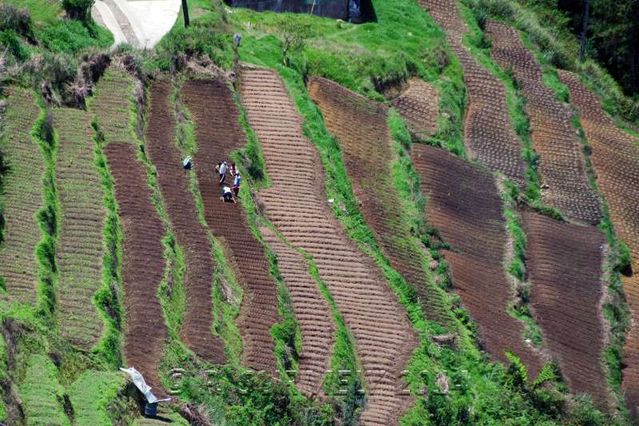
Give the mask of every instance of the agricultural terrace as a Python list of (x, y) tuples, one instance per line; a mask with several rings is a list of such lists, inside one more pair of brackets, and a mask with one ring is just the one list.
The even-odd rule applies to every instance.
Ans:
[(615, 228), (618, 238), (628, 244), (631, 252), (631, 269), (625, 272), (622, 278), (624, 291), (633, 317), (626, 339), (623, 357), (623, 388), (627, 405), (634, 419), (639, 418), (639, 327), (637, 323), (639, 316), (639, 243), (639, 169), (639, 140), (618, 128), (615, 123), (604, 111), (600, 100), (581, 83), (578, 76), (570, 72), (560, 71), (560, 77), (562, 82), (569, 87), (571, 103), (576, 107), (587, 139), (592, 150), (591, 159), (593, 167), (597, 175), (597, 183), (609, 206), (610, 216)]
[(538, 373), (542, 363), (539, 354), (528, 344), (523, 342), (523, 324), (508, 314), (507, 309), (514, 297), (514, 291), (503, 269), (508, 241), (505, 219), (502, 210), (502, 202), (495, 179), (490, 172), (439, 149), (423, 145), (413, 145), (412, 161), (421, 179), (421, 190), (427, 198), (426, 218), (429, 224), (437, 228), (443, 241), (450, 248), (444, 253), (451, 271), (453, 286), (460, 296), (463, 303), (479, 326), (481, 345), (498, 360), (508, 364), (505, 352), (511, 351), (527, 365), (532, 378)]
[(523, 186), (525, 165), (522, 159), (521, 145), (510, 119), (507, 101), (507, 93), (503, 83), (475, 60), (463, 41), (468, 29), (460, 14), (456, 0), (419, 0), (420, 5), (429, 12), (446, 33), (452, 50), (459, 60), (464, 70), (464, 80), (468, 97), (464, 128), (464, 136), (467, 153), (470, 159), (476, 159), (494, 171), (500, 172), (510, 179)]
[(328, 80), (321, 78), (314, 78), (309, 81), (308, 90), (311, 97), (319, 106), (328, 129), (339, 141), (343, 153), (346, 168), (357, 198), (361, 203), (362, 211), (367, 222), (372, 228), (386, 255), (391, 261), (392, 266), (403, 275), (416, 291), (427, 317), (445, 324), (451, 321), (449, 315), (444, 308), (439, 292), (434, 289), (427, 266), (428, 261), (420, 242), (412, 237), (401, 200), (393, 183), (392, 161), (397, 157), (387, 123), (388, 110), (384, 105), (371, 101)]
[(401, 94), (392, 100), (391, 105), (398, 110), (407, 123), (411, 132), (420, 139), (425, 139), (433, 135), (437, 130), (437, 120), (439, 112), (439, 106), (440, 98), (436, 90), (433, 86), (418, 78), (411, 78), (407, 83), (407, 87), (401, 93)]
[(24, 303), (35, 304), (39, 269), (36, 254), (36, 247), (42, 236), (36, 215), (44, 204), (43, 196), (45, 165), (38, 142), (32, 134), (40, 112), (33, 93), (29, 90), (12, 87), (8, 92), (4, 133), (0, 148), (4, 154), (8, 169), (5, 176), (2, 191), (2, 207), (5, 220), (4, 229), (0, 229), (0, 291), (5, 290), (10, 299)]
[(91, 125), (92, 115), (86, 111), (68, 108), (54, 108), (52, 114), (58, 145), (56, 160), (56, 182), (61, 209), (60, 230), (57, 253), (59, 273), (58, 302), (58, 317), (62, 334), (72, 343), (86, 350), (91, 349), (101, 336), (104, 324), (93, 301), (93, 297), (101, 285), (104, 248), (103, 233), (106, 211), (104, 207), (104, 193), (102, 189), (100, 176), (96, 164), (96, 147), (93, 129)]
[(96, 87), (96, 95), (91, 104), (91, 108), (104, 139), (104, 153), (114, 181), (115, 193), (123, 233), (122, 250), (122, 277), (124, 285), (124, 301), (126, 325), (124, 336), (124, 354), (127, 365), (135, 367), (143, 374), (147, 382), (157, 391), (161, 389), (157, 368), (162, 354), (162, 345), (167, 333), (160, 303), (156, 295), (164, 270), (163, 246), (161, 241), (165, 233), (165, 228), (152, 202), (146, 169), (138, 159), (139, 151), (131, 126), (133, 78), (113, 65), (107, 71)]
[(303, 136), (302, 121), (281, 79), (275, 72), (265, 69), (243, 68), (241, 74), (241, 87), (242, 101), (247, 111), (248, 119), (263, 148), (268, 173), (272, 183), (271, 188), (259, 192), (259, 200), (265, 205), (265, 214), (292, 245), (307, 252), (317, 264), (319, 275), (327, 285), (354, 338), (357, 352), (363, 366), (368, 401), (361, 417), (361, 423), (384, 425), (397, 422), (402, 413), (410, 406), (412, 397), (402, 392), (402, 371), (417, 343), (417, 338), (403, 310), (371, 260), (358, 251), (356, 245), (346, 237), (343, 229), (335, 221), (326, 199), (324, 173), (319, 167), (320, 159), (315, 147)]
[(530, 119), (533, 146), (539, 157), (538, 169), (542, 186), (542, 200), (550, 206), (557, 208), (568, 216), (592, 224), (598, 224), (602, 216), (599, 198), (594, 189), (589, 184), (583, 150), (579, 137), (572, 124), (574, 114), (570, 106), (557, 100), (552, 89), (546, 86), (543, 81), (543, 69), (531, 52), (524, 47), (521, 41), (519, 32), (507, 25), (489, 20), (486, 24), (486, 31), (492, 42), (492, 55), (496, 62), (505, 70), (512, 70), (514, 77), (521, 85), (522, 93), (526, 100), (526, 112)]
[[(221, 80), (188, 80), (182, 88), (183, 99), (193, 118), (196, 128), (197, 151), (194, 156), (198, 185), (203, 201), (205, 219), (214, 236), (220, 239), (245, 291), (237, 322), (243, 339), (242, 364), (275, 375), (274, 341), (270, 331), (272, 326), (279, 321), (276, 283), (269, 273), (269, 267), (263, 247), (251, 231), (241, 204), (221, 202), (219, 179), (214, 168), (217, 163), (229, 159), (231, 153), (243, 147), (246, 141), (239, 124), (239, 112), (229, 88)], [(230, 185), (232, 177), (227, 177)]]
[(212, 248), (207, 236), (206, 230), (198, 220), (195, 201), (189, 187), (189, 173), (181, 167), (181, 155), (175, 143), (175, 112), (169, 99), (173, 87), (169, 79), (154, 81), (150, 89), (150, 108), (146, 133), (146, 147), (149, 158), (157, 169), (157, 180), (177, 243), (183, 248), (186, 266), (185, 276), (186, 306), (181, 333), (182, 340), (197, 354), (212, 363), (224, 363), (224, 343), (219, 337), (212, 335), (213, 313), (212, 291), (214, 267), (212, 256)]
[(532, 285), (530, 296), (532, 312), (544, 335), (544, 343), (558, 363), (560, 370), (572, 392), (576, 394), (590, 394), (598, 406), (607, 412), (609, 405), (609, 395), (603, 361), (606, 333), (601, 306), (605, 291), (605, 285), (602, 279), (602, 269), (605, 256), (605, 239), (603, 234), (594, 227), (581, 226), (559, 221), (527, 210), (523, 215), (523, 223), (527, 238), (527, 263), (528, 277)]

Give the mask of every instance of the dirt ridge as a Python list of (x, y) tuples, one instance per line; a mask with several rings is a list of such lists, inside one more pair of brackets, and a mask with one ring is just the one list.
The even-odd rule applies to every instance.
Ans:
[(302, 121), (280, 77), (272, 70), (244, 68), (241, 73), (241, 95), (251, 124), (261, 142), (272, 187), (259, 193), (259, 198), (265, 207), (266, 215), (293, 246), (304, 250), (314, 257), (321, 277), (326, 283), (355, 340), (357, 351), (362, 363), (368, 392), (367, 404), (361, 416), (362, 424), (397, 424), (401, 415), (412, 402), (412, 398), (402, 393), (402, 371), (417, 343), (415, 334), (405, 313), (388, 287), (377, 268), (369, 258), (360, 253), (333, 216), (325, 197), (325, 180), (319, 156), (314, 146), (303, 136)]

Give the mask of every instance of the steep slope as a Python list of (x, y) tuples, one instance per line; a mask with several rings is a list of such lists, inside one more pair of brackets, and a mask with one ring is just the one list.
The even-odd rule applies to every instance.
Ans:
[(44, 160), (37, 142), (31, 137), (31, 132), (38, 118), (39, 110), (32, 93), (25, 89), (11, 88), (8, 93), (4, 132), (5, 138), (1, 146), (8, 169), (5, 175), (2, 194), (2, 200), (4, 211), (4, 240), (0, 244), (0, 275), (3, 279), (9, 298), (20, 302), (34, 304), (36, 299), (38, 265), (35, 254), (36, 246), (42, 237), (35, 215), (44, 206), (43, 195)]
[(560, 71), (560, 79), (569, 87), (571, 103), (576, 107), (587, 139), (592, 148), (591, 161), (597, 176), (597, 183), (607, 201), (617, 236), (628, 245), (632, 253), (632, 267), (622, 278), (624, 290), (632, 315), (632, 319), (626, 339), (623, 360), (623, 386), (627, 405), (634, 419), (639, 418), (639, 323), (639, 254), (639, 179), (639, 141), (617, 127), (612, 119), (606, 115), (598, 98), (581, 83), (578, 76), (570, 72)]
[(181, 166), (181, 157), (175, 142), (175, 124), (174, 111), (170, 110), (169, 97), (172, 89), (171, 82), (167, 80), (160, 80), (153, 83), (150, 90), (151, 100), (146, 136), (146, 145), (149, 158), (157, 169), (157, 180), (177, 243), (183, 248), (186, 267), (184, 281), (186, 293), (186, 303), (181, 333), (182, 340), (197, 354), (212, 363), (223, 363), (225, 359), (223, 341), (213, 334), (213, 312), (212, 291), (214, 267), (212, 256), (212, 248), (208, 240), (205, 228), (199, 223), (194, 198), (189, 188), (188, 173)]
[(104, 153), (114, 181), (115, 193), (123, 233), (122, 250), (122, 270), (126, 327), (124, 333), (124, 356), (128, 366), (133, 366), (141, 372), (156, 394), (162, 394), (158, 371), (162, 348), (167, 332), (160, 303), (156, 295), (165, 267), (162, 240), (166, 230), (152, 203), (146, 170), (137, 158), (138, 150), (130, 129), (130, 101), (133, 91), (133, 79), (122, 70), (113, 67), (108, 70), (96, 87), (96, 95), (91, 104), (91, 110), (96, 116), (98, 125), (105, 139)]
[(413, 145), (413, 162), (421, 179), (421, 190), (427, 198), (426, 218), (429, 223), (440, 231), (441, 237), (451, 248), (444, 253), (451, 270), (453, 285), (471, 316), (479, 325), (480, 337), (486, 350), (501, 362), (508, 362), (504, 351), (512, 351), (522, 359), (529, 368), (531, 377), (535, 377), (541, 366), (541, 360), (538, 353), (523, 341), (523, 328), (521, 323), (506, 312), (513, 298), (514, 290), (503, 269), (507, 247), (506, 223), (502, 211), (502, 203), (494, 177), (487, 171), (439, 149), (424, 145)]
[(435, 88), (422, 80), (415, 78), (408, 80), (408, 87), (396, 98), (392, 100), (391, 105), (397, 109), (407, 122), (411, 132), (420, 138), (425, 138), (434, 134), (437, 129), (437, 119), (439, 111), (439, 96)]
[(241, 93), (250, 124), (254, 128), (263, 148), (268, 172), (272, 180), (272, 187), (259, 193), (259, 197), (265, 208), (265, 213), (293, 246), (304, 250), (314, 257), (321, 277), (326, 283), (355, 340), (357, 351), (361, 359), (367, 384), (367, 404), (360, 419), (365, 424), (395, 424), (411, 402), (410, 398), (401, 393), (403, 368), (416, 344), (416, 337), (408, 319), (372, 261), (360, 253), (354, 243), (348, 239), (340, 225), (336, 222), (326, 201), (324, 188), (325, 180), (318, 154), (302, 133), (302, 121), (279, 76), (271, 70), (244, 68), (241, 75)]
[(231, 152), (242, 147), (246, 142), (238, 123), (239, 112), (232, 98), (232, 94), (222, 81), (214, 80), (190, 80), (183, 86), (182, 95), (187, 107), (191, 111), (196, 127), (197, 152), (194, 157), (195, 168), (199, 187), (203, 201), (206, 221), (213, 234), (222, 241), (237, 273), (238, 280), (245, 289), (238, 322), (244, 343), (243, 363), (257, 370), (267, 371), (275, 375), (274, 342), (269, 329), (279, 320), (276, 284), (269, 274), (269, 266), (264, 253), (264, 249), (252, 233), (240, 204), (225, 203), (220, 200), (219, 178), (216, 174), (214, 168), (217, 163), (227, 159)]
[(426, 266), (428, 262), (420, 242), (415, 240), (401, 208), (402, 202), (394, 186), (391, 165), (395, 155), (392, 149), (392, 140), (387, 124), (387, 110), (385, 106), (371, 101), (323, 78), (312, 78), (307, 85), (311, 97), (320, 107), (328, 130), (337, 138), (344, 155), (345, 164), (357, 198), (361, 203), (364, 216), (367, 222), (375, 232), (376, 236), (393, 267), (401, 273), (417, 292), (427, 317), (445, 323), (451, 320), (436, 290), (428, 279), (430, 272)]
[(462, 40), (468, 30), (461, 17), (456, 0), (418, 0), (419, 4), (429, 12), (446, 33), (452, 49), (457, 56), (463, 68), (468, 100), (464, 128), (465, 143), (469, 158), (476, 159), (487, 166), (492, 170), (501, 172), (522, 186), (524, 182), (524, 163), (521, 157), (521, 148), (520, 143), (510, 121), (505, 89), (502, 82), (479, 64), (464, 45)]
[(605, 348), (606, 333), (601, 306), (605, 291), (605, 285), (602, 278), (602, 271), (605, 243), (604, 236), (594, 227), (586, 227), (557, 221), (533, 212), (524, 212), (523, 222), (528, 241), (527, 250), (527, 269), (531, 286), (530, 301), (535, 320), (542, 329), (545, 345), (557, 359), (561, 372), (573, 394), (586, 393), (605, 411), (608, 407), (609, 391), (603, 361), (603, 352)]
[(526, 112), (530, 119), (533, 146), (539, 157), (538, 169), (542, 185), (542, 198), (545, 203), (564, 212), (569, 216), (595, 225), (601, 220), (601, 208), (599, 198), (588, 182), (583, 149), (571, 121), (574, 115), (569, 105), (558, 102), (552, 90), (543, 83), (543, 70), (532, 54), (522, 45), (518, 31), (504, 24), (489, 20), (486, 25), (487, 34), (493, 42), (492, 56), (503, 69), (511, 70), (521, 85), (523, 95), (526, 99)]
[(103, 233), (106, 210), (103, 203), (104, 195), (101, 185), (101, 179), (95, 161), (96, 144), (93, 140), (93, 130), (91, 126), (92, 115), (85, 111), (67, 108), (54, 108), (53, 113), (53, 121), (58, 141), (58, 148), (56, 162), (56, 178), (61, 210), (60, 232), (57, 254), (59, 270), (58, 315), (62, 334), (74, 344), (88, 351), (100, 338), (104, 324), (92, 300), (94, 295), (102, 283), (102, 265), (104, 252)]

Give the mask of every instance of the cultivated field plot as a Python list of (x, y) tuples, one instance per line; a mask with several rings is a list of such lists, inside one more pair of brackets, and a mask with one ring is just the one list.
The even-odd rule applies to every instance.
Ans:
[(397, 109), (406, 121), (411, 132), (418, 137), (424, 139), (434, 134), (437, 130), (437, 121), (439, 110), (439, 96), (435, 88), (422, 80), (417, 78), (413, 78), (408, 81), (408, 87), (401, 95), (391, 101), (391, 105)]
[(104, 250), (103, 233), (106, 210), (103, 203), (104, 193), (101, 184), (101, 179), (95, 161), (95, 145), (91, 124), (92, 116), (86, 111), (68, 108), (53, 108), (54, 126), (58, 141), (58, 149), (56, 159), (56, 178), (61, 210), (60, 229), (57, 254), (59, 271), (58, 314), (62, 334), (74, 344), (87, 350), (99, 340), (104, 325), (96, 307), (92, 302), (93, 296), (102, 284), (102, 271)]
[(37, 142), (32, 139), (31, 133), (39, 114), (39, 109), (31, 92), (24, 89), (10, 88), (7, 101), (4, 133), (5, 137), (0, 146), (4, 154), (8, 169), (6, 173), (2, 193), (5, 222), (4, 229), (4, 241), (0, 243), (0, 275), (4, 280), (6, 289), (10, 299), (25, 303), (36, 303), (36, 293), (38, 265), (35, 254), (36, 246), (42, 237), (41, 232), (36, 220), (36, 214), (43, 205), (43, 180), (45, 168), (44, 160)]
[[(217, 163), (227, 159), (231, 152), (242, 147), (246, 142), (238, 122), (239, 112), (233, 100), (231, 92), (222, 81), (204, 80), (190, 80), (183, 86), (182, 95), (196, 125), (197, 152), (194, 157), (194, 161), (198, 184), (203, 201), (206, 221), (214, 236), (221, 240), (237, 272), (237, 278), (245, 290), (238, 322), (244, 343), (243, 364), (257, 370), (262, 370), (275, 374), (274, 342), (269, 329), (280, 320), (277, 310), (278, 305), (276, 284), (269, 273), (269, 265), (266, 259), (263, 246), (257, 241), (248, 225), (243, 209), (240, 204), (225, 203), (220, 200), (219, 178), (214, 168)], [(230, 185), (232, 178), (229, 173), (227, 180)]]
[(344, 156), (345, 164), (357, 198), (361, 203), (364, 216), (372, 228), (386, 255), (390, 260), (394, 268), (398, 270), (415, 289), (421, 300), (426, 315), (431, 319), (445, 322), (449, 318), (434, 289), (429, 291), (432, 285), (428, 280), (429, 273), (425, 266), (428, 261), (425, 257), (421, 243), (415, 240), (410, 232), (410, 226), (402, 215), (401, 201), (394, 186), (391, 168), (391, 162), (396, 155), (392, 149), (392, 140), (387, 124), (387, 108), (350, 91), (331, 81), (321, 78), (312, 78), (308, 85), (310, 96), (320, 107), (328, 130), (338, 139)]
[(160, 394), (161, 389), (157, 371), (159, 360), (162, 354), (162, 345), (167, 333), (161, 306), (155, 294), (162, 279), (165, 265), (161, 240), (166, 231), (151, 201), (151, 191), (148, 185), (146, 168), (137, 160), (138, 150), (129, 128), (133, 79), (122, 71), (111, 67), (96, 87), (97, 94), (91, 105), (108, 145), (104, 150), (114, 182), (119, 215), (123, 231), (123, 258), (122, 273), (124, 285), (124, 302), (126, 322), (124, 352), (128, 366), (133, 366), (143, 374), (147, 382)]
[(535, 320), (542, 329), (545, 344), (557, 360), (562, 373), (572, 392), (590, 394), (601, 408), (607, 409), (608, 388), (602, 357), (605, 344), (605, 332), (600, 305), (606, 289), (602, 279), (602, 270), (605, 242), (604, 236), (593, 226), (584, 227), (557, 221), (534, 212), (523, 212), (523, 224), (528, 239), (527, 252), (527, 269), (532, 287), (530, 297)]
[(518, 355), (529, 368), (531, 377), (535, 377), (540, 367), (541, 361), (534, 349), (524, 343), (522, 324), (506, 312), (514, 296), (513, 288), (506, 276), (503, 268), (508, 240), (502, 209), (502, 203), (495, 180), (491, 173), (464, 161), (442, 150), (416, 143), (413, 147), (413, 162), (420, 176), (422, 191), (427, 198), (426, 221), (439, 230), (443, 241), (451, 246), (444, 255), (450, 267), (454, 286), (471, 316), (478, 324), (483, 345), (488, 352), (501, 361), (508, 362), (503, 352), (511, 351)]
[(181, 167), (181, 155), (175, 143), (175, 112), (171, 108), (169, 97), (173, 86), (169, 80), (159, 80), (151, 85), (151, 101), (146, 136), (147, 152), (157, 171), (157, 180), (170, 221), (178, 244), (183, 248), (186, 266), (185, 277), (186, 304), (181, 333), (182, 340), (197, 354), (212, 363), (223, 363), (225, 358), (223, 341), (213, 334), (213, 312), (212, 291), (214, 268), (211, 245), (208, 239), (206, 229), (199, 222), (194, 198), (189, 188), (189, 173)]
[(571, 102), (577, 109), (587, 139), (592, 148), (591, 161), (597, 175), (597, 183), (607, 201), (616, 232), (619, 238), (628, 244), (632, 252), (632, 275), (622, 277), (624, 290), (633, 318), (629, 332), (626, 337), (624, 356), (623, 385), (627, 404), (634, 418), (639, 417), (639, 327), (637, 322), (639, 318), (639, 204), (639, 151), (636, 139), (616, 127), (614, 122), (604, 111), (598, 98), (580, 82), (578, 76), (570, 72), (560, 71), (560, 78), (569, 88)]
[(302, 350), (299, 361), (299, 371), (296, 381), (298, 388), (307, 395), (321, 395), (324, 375), (330, 368), (330, 359), (335, 338), (335, 325), (330, 315), (330, 308), (310, 274), (307, 262), (299, 252), (280, 241), (273, 231), (264, 227), (261, 232), (269, 245), (277, 254), (278, 266), (287, 285), (292, 302), (295, 315), (302, 333)]
[(587, 175), (583, 150), (579, 138), (571, 121), (574, 115), (570, 106), (557, 100), (553, 91), (542, 82), (543, 70), (532, 54), (522, 45), (518, 31), (504, 24), (489, 20), (486, 25), (487, 33), (492, 40), (492, 55), (496, 62), (505, 70), (511, 69), (515, 78), (521, 83), (523, 95), (526, 99), (526, 112), (530, 120), (533, 146), (539, 157), (538, 169), (542, 185), (542, 198), (545, 203), (557, 208), (571, 217), (593, 224), (599, 223), (601, 216), (601, 208), (598, 196), (589, 183)]
[(245, 68), (241, 75), (241, 91), (250, 123), (255, 130), (263, 148), (272, 187), (260, 192), (259, 198), (264, 204), (266, 214), (293, 246), (304, 250), (314, 257), (321, 277), (326, 283), (337, 305), (353, 335), (367, 385), (367, 405), (361, 417), (362, 424), (394, 425), (411, 402), (411, 397), (402, 393), (402, 371), (412, 351), (417, 345), (416, 336), (404, 312), (371, 260), (359, 252), (355, 244), (346, 237), (344, 231), (334, 218), (326, 200), (324, 174), (320, 167), (321, 161), (315, 147), (303, 136), (301, 119), (280, 77), (272, 70)]
[(419, 0), (419, 4), (429, 12), (446, 33), (452, 49), (457, 56), (463, 68), (468, 100), (464, 129), (466, 147), (469, 158), (478, 160), (493, 170), (500, 172), (520, 185), (524, 185), (524, 163), (521, 157), (521, 145), (510, 120), (506, 91), (502, 82), (479, 64), (463, 44), (462, 40), (464, 35), (468, 30), (460, 15), (456, 0)]

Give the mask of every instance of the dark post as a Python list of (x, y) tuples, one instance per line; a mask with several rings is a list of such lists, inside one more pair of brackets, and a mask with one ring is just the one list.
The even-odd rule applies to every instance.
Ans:
[(589, 22), (589, 18), (590, 0), (583, 0), (583, 9), (582, 27), (582, 31), (580, 37), (580, 48), (579, 57), (580, 63), (584, 61), (585, 57), (587, 38), (587, 34)]
[(185, 27), (188, 27), (190, 25), (190, 21), (189, 17), (187, 0), (182, 0), (182, 6), (184, 17), (184, 21)]

